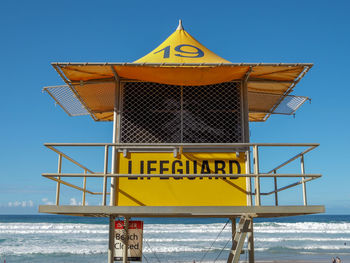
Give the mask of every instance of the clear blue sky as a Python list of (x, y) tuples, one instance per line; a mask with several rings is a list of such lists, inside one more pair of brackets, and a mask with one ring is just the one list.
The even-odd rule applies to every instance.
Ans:
[(49, 62), (63, 61), (78, 62), (132, 62), (152, 50), (176, 29), (178, 19), (182, 19), (186, 30), (211, 50), (232, 62), (311, 62), (316, 64), (295, 89), (295, 94), (312, 97), (312, 104), (305, 104), (297, 113), (295, 118), (286, 116), (273, 116), (265, 123), (251, 124), (251, 141), (256, 142), (313, 142), (322, 144), (307, 160), (307, 173), (321, 173), (325, 176), (309, 185), (311, 204), (325, 204), (329, 213), (350, 213), (349, 134), (349, 107), (350, 91), (348, 78), (350, 51), (350, 5), (348, 1), (168, 1), (35, 1), (2, 0), (0, 6), (0, 74), (1, 78), (0, 173), (0, 213), (36, 213), (38, 204), (54, 201), (55, 184), (41, 177), (42, 172), (55, 172), (57, 163), (55, 154), (43, 147), (44, 142), (111, 142), (112, 132), (111, 123), (96, 123), (89, 117), (68, 117), (59, 107), (55, 107), (52, 99), (41, 91), (43, 86), (64, 84)]

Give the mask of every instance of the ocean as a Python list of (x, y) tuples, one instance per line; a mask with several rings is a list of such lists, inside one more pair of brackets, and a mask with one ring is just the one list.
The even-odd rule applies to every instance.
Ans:
[[(48, 262), (52, 263), (75, 262), (107, 262), (108, 226), (108, 220), (104, 218), (88, 218), (48, 215), (0, 215), (0, 263), (25, 262)], [(310, 215), (303, 216), (254, 220), (255, 242), (255, 261), (298, 261), (331, 262), (332, 257), (339, 256), (343, 262), (350, 262), (350, 215)], [(144, 223), (143, 262), (226, 262), (231, 243), (231, 225), (224, 219), (146, 218)], [(248, 256), (247, 253), (241, 255), (241, 260), (245, 261)]]

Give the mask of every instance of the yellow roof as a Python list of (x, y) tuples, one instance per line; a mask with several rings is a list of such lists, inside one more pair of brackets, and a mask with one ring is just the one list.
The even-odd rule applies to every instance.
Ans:
[(165, 41), (152, 51), (148, 54), (141, 58), (135, 61), (134, 63), (217, 63), (230, 63), (229, 61), (222, 58), (211, 51), (204, 46), (200, 43), (187, 32), (183, 28), (181, 19), (179, 25), (175, 32), (170, 35)]
[[(310, 68), (313, 64), (290, 64), (232, 63), (220, 57), (201, 44), (182, 28), (181, 22), (176, 31), (172, 34), (161, 44), (148, 54), (132, 63), (51, 63), (70, 88), (71, 92), (84, 109), (96, 120), (112, 120), (114, 104), (114, 84), (115, 78), (140, 81), (155, 82), (163, 84), (188, 86), (207, 85), (248, 78), (249, 117), (250, 121), (265, 121), (271, 114), (276, 113), (276, 109)], [(70, 113), (57, 96), (50, 93), (61, 106), (71, 115), (80, 115)]]

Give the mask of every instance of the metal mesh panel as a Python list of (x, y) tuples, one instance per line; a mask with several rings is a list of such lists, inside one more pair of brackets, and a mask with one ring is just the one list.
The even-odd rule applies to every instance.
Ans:
[(214, 85), (183, 87), (183, 143), (227, 143), (242, 142), (242, 133), (240, 83), (238, 82), (228, 82)]
[(284, 99), (278, 106), (275, 110), (274, 113), (279, 114), (294, 114), (294, 113), (304, 102), (308, 100), (308, 98), (307, 97), (297, 96), (287, 95)]
[(242, 132), (240, 98), (240, 82), (235, 82), (223, 83), (214, 85), (202, 86), (183, 86), (185, 87), (146, 82), (127, 82), (123, 87), (121, 121), (121, 142), (128, 143), (213, 143), (242, 142)]
[(121, 117), (121, 142), (144, 143), (175, 143), (180, 142), (181, 128), (181, 87), (147, 82), (130, 82), (123, 85), (123, 107)]
[(71, 89), (68, 85), (61, 85), (63, 86), (59, 86), (45, 87), (44, 90), (49, 93), (49, 94), (65, 111), (65, 112), (71, 116), (88, 115), (89, 113), (77, 98)]
[[(123, 122), (123, 140), (130, 142), (208, 142), (212, 141), (219, 142), (231, 142), (240, 141), (241, 125), (239, 115), (235, 111), (240, 108), (240, 101), (235, 99), (240, 97), (240, 82), (234, 82), (205, 86), (173, 86), (154, 83), (136, 82), (127, 82), (125, 90), (127, 108), (135, 102), (135, 108), (128, 109), (138, 114), (125, 112)], [(69, 116), (90, 115), (96, 120), (113, 120), (114, 95), (115, 83), (110, 81), (103, 83), (92, 83), (76, 86), (75, 89), (83, 100), (89, 111), (83, 105), (67, 85), (45, 87), (44, 89), (64, 110)], [(248, 91), (249, 115), (250, 121), (260, 121), (265, 120), (272, 114), (282, 114), (289, 115), (294, 113), (308, 98), (307, 97), (287, 95), (279, 104), (282, 95), (277, 93), (258, 92)], [(155, 129), (161, 129), (158, 133)], [(221, 120), (215, 123), (216, 119)]]
[[(309, 98), (301, 96), (287, 95), (279, 104), (281, 98), (281, 94), (264, 93), (256, 92), (248, 92), (249, 110), (251, 112), (269, 113), (276, 114), (281, 114), (290, 115), (294, 113), (304, 102)], [(276, 107), (277, 103), (279, 105)]]

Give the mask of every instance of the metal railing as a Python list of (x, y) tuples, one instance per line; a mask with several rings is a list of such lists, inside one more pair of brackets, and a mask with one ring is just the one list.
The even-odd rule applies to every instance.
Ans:
[[(304, 144), (288, 143), (284, 144), (278, 143), (249, 143), (215, 144), (202, 143), (190, 144), (149, 144), (115, 143), (46, 143), (45, 146), (58, 154), (58, 169), (57, 173), (43, 173), (42, 176), (57, 182), (56, 193), (56, 206), (60, 205), (61, 184), (83, 192), (81, 205), (86, 206), (86, 194), (97, 195), (102, 195), (102, 205), (106, 206), (107, 195), (111, 195), (107, 190), (107, 178), (115, 178), (130, 177), (130, 174), (117, 174), (108, 172), (109, 148), (113, 148), (127, 156), (129, 151), (140, 150), (144, 151), (163, 152), (173, 152), (174, 157), (182, 153), (184, 149), (190, 149), (194, 151), (202, 150), (215, 149), (219, 152), (223, 149), (227, 152), (235, 152), (233, 153), (245, 152), (247, 160), (246, 165), (248, 173), (244, 174), (166, 174), (167, 177), (174, 178), (214, 177), (221, 178), (229, 177), (234, 178), (244, 177), (249, 178), (247, 189), (250, 201), (247, 205), (253, 205), (252, 199), (253, 195), (255, 200), (254, 206), (261, 206), (261, 196), (265, 196), (274, 194), (275, 206), (279, 206), (278, 193), (296, 186), (302, 184), (303, 201), (303, 205), (307, 207), (307, 192), (306, 183), (322, 176), (321, 174), (306, 174), (304, 156), (320, 145), (318, 144)], [(103, 172), (94, 172), (58, 149), (58, 147), (104, 147), (104, 159)], [(274, 168), (264, 173), (260, 172), (259, 147), (305, 147), (307, 148)], [(62, 173), (62, 159), (64, 158), (82, 169), (84, 173)], [(102, 192), (95, 192), (87, 189), (87, 178), (103, 178), (102, 188)], [(280, 169), (300, 158), (300, 173), (292, 173), (288, 174), (282, 173), (277, 173)], [(260, 179), (273, 178), (274, 190), (267, 192), (261, 192)], [(278, 178), (302, 178), (297, 182), (278, 188), (277, 183)], [(61, 179), (64, 178), (83, 178), (83, 187), (79, 186)], [(161, 177), (165, 174), (144, 174), (136, 175), (132, 174), (134, 178), (145, 177)], [(252, 177), (254, 180), (254, 189), (252, 189), (253, 184), (251, 182)], [(251, 174), (251, 164), (253, 164), (253, 171)], [(253, 162), (250, 161), (252, 154)]]

